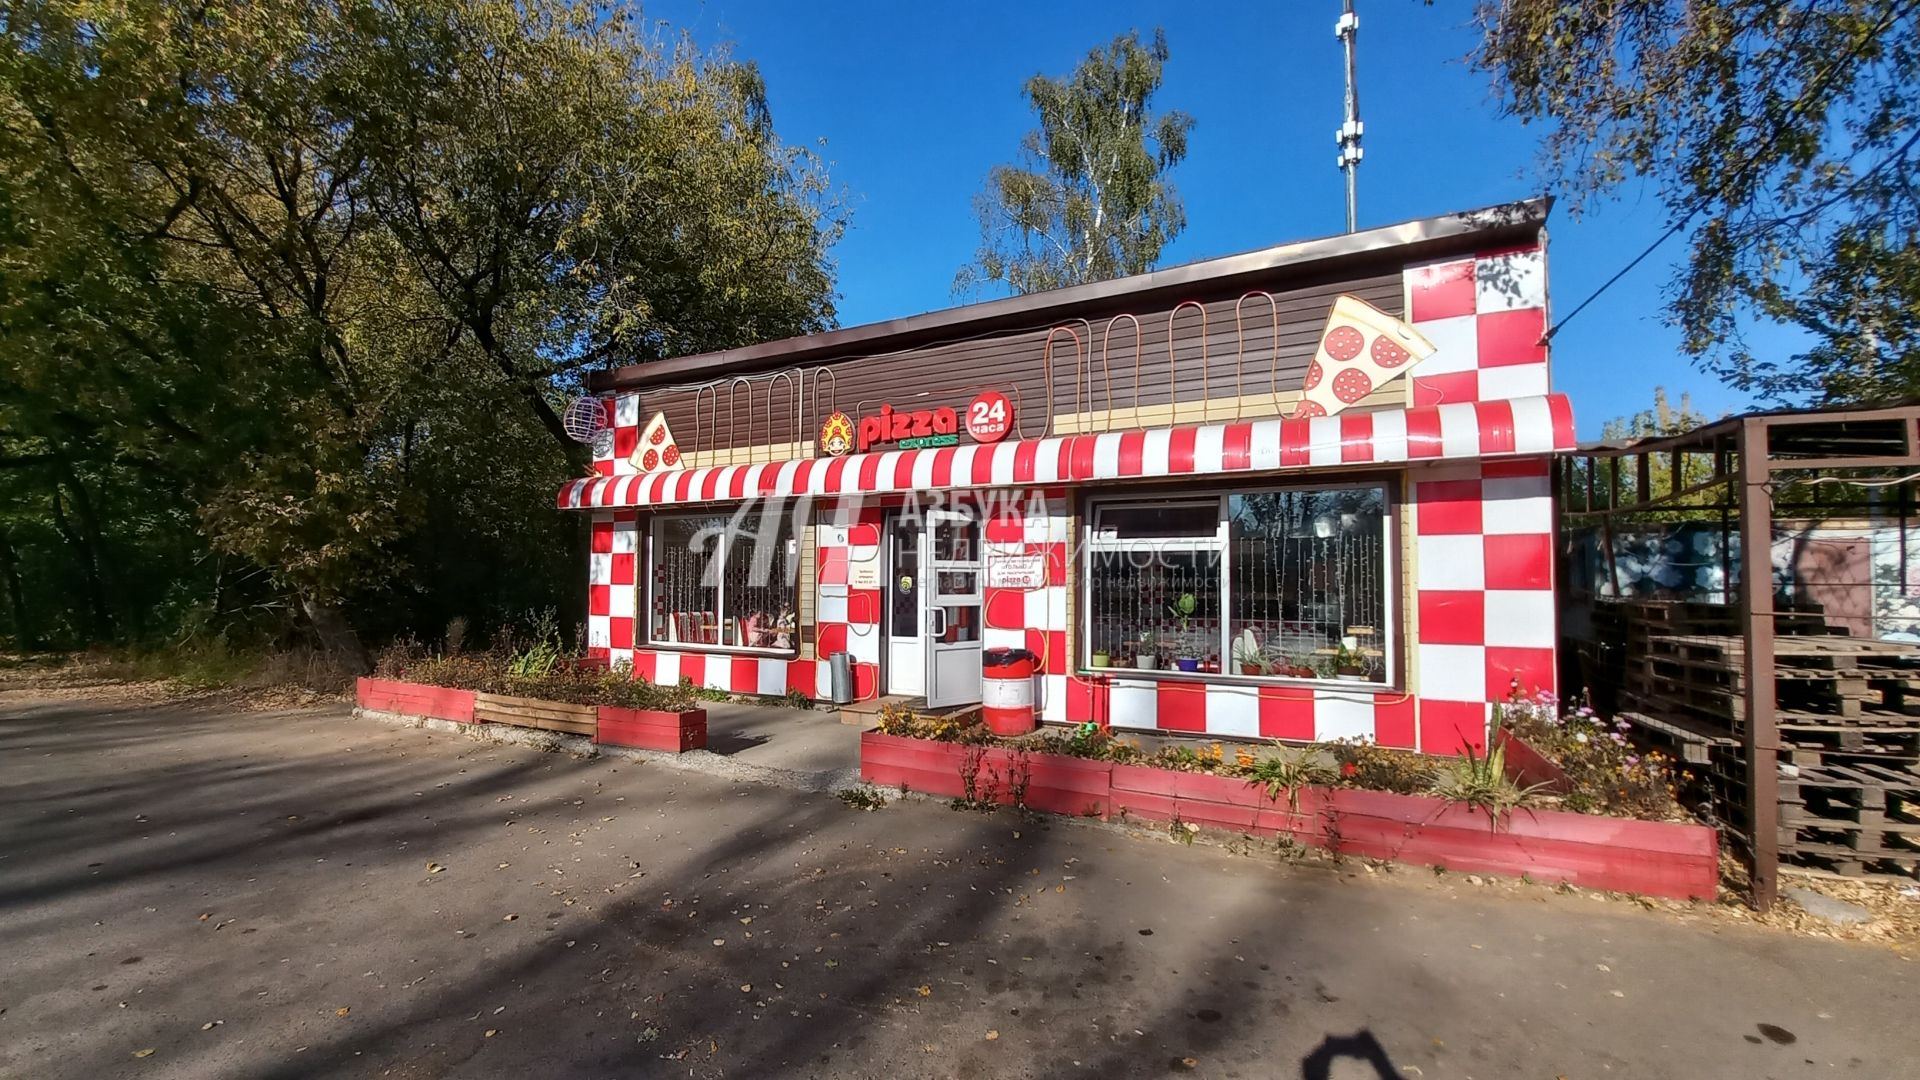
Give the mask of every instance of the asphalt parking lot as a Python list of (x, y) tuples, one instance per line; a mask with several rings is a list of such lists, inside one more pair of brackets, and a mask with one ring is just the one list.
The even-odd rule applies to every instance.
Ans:
[(13, 698), (0, 703), (0, 1075), (11, 1077), (1117, 1077), (1180, 1073), (1224, 1077), (1895, 1077), (1913, 1075), (1913, 964), (1885, 948), (1795, 937), (1537, 890), (1498, 893), (1428, 874), (1307, 865), (1072, 821), (1037, 821), (910, 801), (863, 813), (831, 796), (626, 760), (576, 758), (350, 718), (343, 707), (266, 713), (166, 704)]

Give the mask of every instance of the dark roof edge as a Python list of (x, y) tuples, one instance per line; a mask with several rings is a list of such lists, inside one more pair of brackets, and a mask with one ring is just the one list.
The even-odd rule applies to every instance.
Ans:
[(730, 349), (651, 361), (587, 374), (588, 389), (599, 392), (782, 366), (846, 353), (892, 352), (954, 337), (963, 326), (975, 328), (967, 336), (1045, 322), (1047, 313), (1126, 296), (1200, 285), (1281, 268), (1378, 252), (1487, 232), (1542, 227), (1552, 204), (1551, 196), (1538, 197), (1354, 232), (1277, 245), (1248, 252), (1184, 264), (1144, 274), (989, 301)]

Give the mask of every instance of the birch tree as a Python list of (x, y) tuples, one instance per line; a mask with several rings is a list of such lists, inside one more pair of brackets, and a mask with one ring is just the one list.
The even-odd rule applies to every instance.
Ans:
[(1090, 52), (1067, 78), (1033, 75), (1022, 88), (1040, 124), (1023, 138), (1018, 163), (994, 166), (974, 204), (982, 236), (974, 261), (960, 270), (953, 285), (956, 295), (975, 294), (999, 285), (1017, 295), (1145, 272), (1155, 267), (1164, 249), (1186, 226), (1181, 200), (1166, 175), (1185, 157), (1193, 119), (1179, 110), (1153, 112), (1152, 100), (1161, 87), (1169, 52), (1164, 33), (1156, 29), (1147, 44), (1133, 30)]

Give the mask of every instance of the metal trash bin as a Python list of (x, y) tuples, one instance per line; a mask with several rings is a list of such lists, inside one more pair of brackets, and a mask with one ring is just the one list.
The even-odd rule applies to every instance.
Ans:
[(843, 651), (836, 651), (829, 655), (830, 679), (830, 696), (834, 704), (844, 706), (854, 702), (856, 695), (856, 686), (850, 653)]

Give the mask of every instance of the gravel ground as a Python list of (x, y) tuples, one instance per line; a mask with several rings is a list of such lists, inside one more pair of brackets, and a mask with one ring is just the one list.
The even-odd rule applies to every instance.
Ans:
[(863, 813), (829, 796), (617, 758), (585, 759), (350, 718), (343, 707), (262, 712), (134, 700), (105, 703), (10, 694), (0, 700), (0, 1075), (11, 1077), (559, 1077), (638, 1076), (1007, 1077), (1207, 1075), (1225, 1077), (1895, 1077), (1912, 1075), (1913, 967), (1894, 950), (1734, 925), (1708, 911), (1678, 913), (1540, 889), (1480, 889), (1455, 876), (1302, 863), (1079, 822), (965, 813), (914, 800)]

